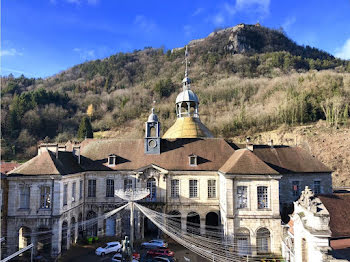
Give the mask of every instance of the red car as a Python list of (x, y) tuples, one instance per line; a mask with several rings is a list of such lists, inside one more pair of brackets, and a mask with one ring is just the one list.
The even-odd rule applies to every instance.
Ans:
[(172, 257), (174, 256), (174, 252), (169, 250), (170, 249), (155, 249), (147, 251), (147, 254), (151, 255), (152, 257), (157, 256), (167, 256)]

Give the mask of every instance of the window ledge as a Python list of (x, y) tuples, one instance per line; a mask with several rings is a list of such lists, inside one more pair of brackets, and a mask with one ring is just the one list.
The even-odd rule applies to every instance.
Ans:
[(257, 211), (272, 211), (272, 209), (270, 208), (258, 208)]

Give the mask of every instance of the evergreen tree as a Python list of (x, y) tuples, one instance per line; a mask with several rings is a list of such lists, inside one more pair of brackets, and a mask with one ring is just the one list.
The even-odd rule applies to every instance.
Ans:
[(85, 117), (82, 118), (78, 131), (77, 137), (80, 139), (89, 138), (93, 138), (93, 133), (91, 124), (89, 118), (85, 116)]

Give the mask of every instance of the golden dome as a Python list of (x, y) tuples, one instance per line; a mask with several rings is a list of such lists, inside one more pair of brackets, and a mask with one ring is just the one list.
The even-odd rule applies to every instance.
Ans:
[(176, 122), (169, 128), (163, 136), (164, 139), (187, 138), (212, 138), (213, 136), (206, 126), (202, 123), (198, 117), (192, 117), (188, 116), (190, 117), (185, 117), (177, 118)]

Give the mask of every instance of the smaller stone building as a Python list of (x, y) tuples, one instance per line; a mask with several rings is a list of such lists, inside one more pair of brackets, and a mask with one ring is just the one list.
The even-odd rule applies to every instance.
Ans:
[(300, 262), (317, 261), (321, 262), (336, 261), (350, 261), (350, 193), (321, 195), (316, 196), (307, 185), (299, 198), (294, 204), (294, 212), (291, 216), (291, 219), (287, 226), (284, 226), (284, 231), (282, 243), (282, 255), (287, 261), (296, 262)]

